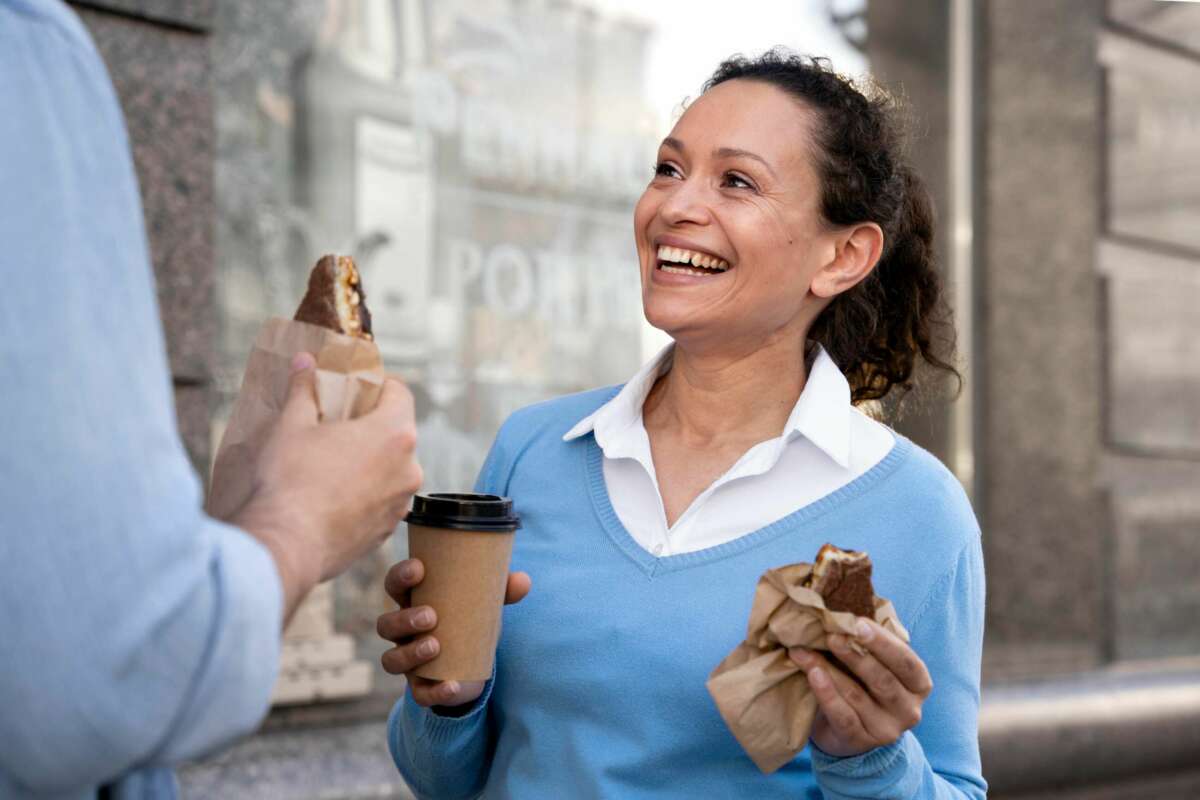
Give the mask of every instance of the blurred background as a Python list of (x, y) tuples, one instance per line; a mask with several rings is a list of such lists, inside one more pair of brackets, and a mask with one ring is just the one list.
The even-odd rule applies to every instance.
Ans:
[[(891, 422), (942, 459), (966, 485), (983, 525), (989, 587), (981, 743), (993, 798), (1192, 798), (1200, 796), (1200, 348), (1200, 3), (1157, 0), (742, 0), (736, 4), (619, 0), (89, 0), (74, 3), (104, 55), (124, 106), (142, 189), (182, 431), (196, 467), (206, 475), (255, 333), (266, 317), (292, 314), (313, 261), (325, 251), (351, 253), (361, 266), (387, 367), (408, 379), (417, 398), (421, 456), (430, 490), (469, 487), (499, 424), (510, 411), (541, 398), (625, 380), (664, 340), (642, 321), (631, 231), (632, 206), (650, 174), (657, 143), (722, 57), (780, 46), (830, 57), (840, 72), (873, 77), (907, 97), (915, 114), (914, 158), (937, 197), (941, 259), (957, 315), (965, 391), (952, 403), (936, 386)], [(387, 608), (380, 577), (406, 548), (402, 535), (309, 600), (288, 633), (275, 707), (259, 734), (181, 773), (185, 798), (408, 798), (387, 754), (383, 719), (404, 685), (379, 669), (374, 617)]]

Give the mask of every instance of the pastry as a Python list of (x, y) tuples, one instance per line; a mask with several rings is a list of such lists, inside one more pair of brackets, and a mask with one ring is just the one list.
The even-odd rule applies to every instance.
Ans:
[(858, 616), (873, 617), (875, 612), (874, 593), (871, 581), (872, 565), (867, 552), (843, 550), (831, 544), (825, 544), (818, 552), (809, 580), (809, 587), (820, 594), (829, 610), (851, 612)]
[(344, 334), (369, 340), (373, 338), (371, 328), (371, 317), (366, 304), (366, 297), (358, 270), (351, 256), (325, 255), (315, 265), (310, 275), (307, 290), (294, 316), (295, 320), (321, 326)]

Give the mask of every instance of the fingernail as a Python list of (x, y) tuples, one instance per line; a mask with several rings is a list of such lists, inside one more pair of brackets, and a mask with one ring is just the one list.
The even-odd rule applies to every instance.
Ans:
[(455, 695), (460, 690), (456, 681), (447, 681), (442, 686), (442, 692), (443, 696), (449, 698)]
[(418, 655), (425, 657), (434, 655), (436, 649), (436, 644), (434, 640), (429, 637), (418, 644), (417, 651)]
[(857, 623), (857, 633), (859, 638), (865, 641), (869, 641), (874, 636), (875, 632), (873, 627), (867, 620), (859, 620)]
[(417, 613), (414, 617), (414, 623), (421, 628), (427, 628), (433, 625), (434, 620), (434, 616), (431, 609), (426, 608)]
[(291, 362), (291, 370), (294, 372), (310, 368), (315, 366), (315, 360), (311, 353), (305, 352), (300, 352), (295, 355)]
[(400, 568), (399, 573), (402, 580), (409, 581), (415, 577), (415, 567), (409, 562), (404, 562)]
[(824, 672), (821, 668), (815, 668), (807, 673), (807, 679), (814, 688), (821, 689), (825, 688), (827, 686), (828, 680)]
[(795, 662), (802, 666), (806, 666), (812, 662), (812, 655), (809, 651), (797, 648), (790, 651), (789, 654)]

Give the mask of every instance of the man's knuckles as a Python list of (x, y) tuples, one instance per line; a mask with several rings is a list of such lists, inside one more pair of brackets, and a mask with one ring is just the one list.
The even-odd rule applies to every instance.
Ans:
[(415, 451), (417, 443), (417, 434), (415, 426), (406, 423), (392, 428), (384, 440), (384, 445), (389, 451), (401, 453), (407, 455)]

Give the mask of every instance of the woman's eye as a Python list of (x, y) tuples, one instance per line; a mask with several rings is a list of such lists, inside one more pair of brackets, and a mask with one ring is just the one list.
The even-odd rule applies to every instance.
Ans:
[(665, 162), (658, 162), (654, 168), (654, 176), (679, 177), (679, 172), (672, 164)]
[(733, 188), (755, 189), (754, 185), (747, 179), (735, 173), (726, 173), (725, 178), (726, 185)]

